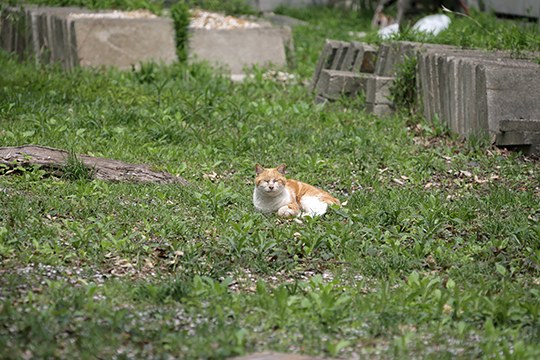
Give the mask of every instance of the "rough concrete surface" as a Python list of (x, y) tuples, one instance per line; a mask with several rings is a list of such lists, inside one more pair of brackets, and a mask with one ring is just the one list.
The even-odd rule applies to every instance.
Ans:
[(394, 77), (387, 77), (374, 75), (370, 76), (364, 75), (367, 79), (366, 84), (366, 102), (377, 104), (392, 104), (392, 101), (390, 99), (390, 89), (395, 79)]
[(100, 18), (75, 18), (69, 15), (64, 22), (66, 26), (68, 39), (71, 37), (77, 59), (80, 66), (92, 67), (97, 66), (114, 66), (120, 69), (131, 69), (132, 65), (136, 67), (142, 62), (154, 61), (159, 63), (170, 64), (176, 61), (176, 49), (174, 41), (174, 30), (171, 18), (144, 18), (122, 19)]
[(285, 49), (286, 45), (286, 41), (283, 29), (276, 27), (260, 27), (262, 28), (219, 30), (192, 29), (189, 38), (189, 50), (188, 50), (190, 61), (207, 61), (212, 64), (228, 68), (231, 74), (242, 74), (245, 67), (249, 68), (255, 65), (264, 66), (271, 64), (278, 66), (286, 66), (287, 62)]
[(331, 100), (337, 100), (341, 95), (349, 96), (353, 96), (359, 91), (365, 91), (366, 85), (366, 79), (363, 74), (346, 71), (323, 69), (316, 87), (317, 94)]
[(131, 69), (132, 65), (137, 66), (140, 62), (153, 61), (169, 64), (176, 60), (176, 53), (172, 20), (158, 17), (148, 18), (143, 13), (97, 12), (75, 7), (48, 7), (26, 6), (7, 8), (2, 21), (2, 46), (5, 50), (18, 53), (21, 58), (33, 56), (41, 63), (59, 62), (67, 71), (76, 66), (115, 66), (121, 69)]

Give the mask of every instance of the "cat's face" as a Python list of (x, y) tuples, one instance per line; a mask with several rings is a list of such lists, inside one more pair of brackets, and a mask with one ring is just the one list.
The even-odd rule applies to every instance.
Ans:
[(390, 25), (394, 24), (395, 22), (394, 18), (391, 16), (385, 15), (382, 11), (380, 12), (376, 12), (372, 20), (372, 28), (383, 28)]
[(286, 183), (285, 172), (285, 165), (281, 165), (276, 168), (270, 168), (266, 169), (258, 164), (256, 166), (256, 177), (255, 182), (257, 189), (261, 191), (270, 196), (278, 195), (282, 192), (285, 187)]

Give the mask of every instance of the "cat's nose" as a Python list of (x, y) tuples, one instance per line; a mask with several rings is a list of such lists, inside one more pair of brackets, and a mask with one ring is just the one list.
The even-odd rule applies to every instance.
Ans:
[(270, 185), (268, 186), (271, 191), (274, 187), (274, 185)]

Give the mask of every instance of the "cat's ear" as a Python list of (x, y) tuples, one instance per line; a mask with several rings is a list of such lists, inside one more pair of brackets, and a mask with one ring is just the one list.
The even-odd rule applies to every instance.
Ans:
[(286, 164), (283, 164), (279, 165), (276, 169), (278, 172), (284, 175), (287, 173), (286, 168)]
[(256, 175), (257, 175), (261, 174), (264, 170), (264, 169), (261, 165), (257, 163), (255, 166)]

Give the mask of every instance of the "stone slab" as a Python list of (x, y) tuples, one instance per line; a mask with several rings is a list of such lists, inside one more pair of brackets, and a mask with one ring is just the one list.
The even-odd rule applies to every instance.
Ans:
[[(508, 115), (508, 112), (523, 114), (520, 116), (536, 117), (536, 112), (531, 110), (539, 108), (531, 95), (539, 92), (538, 65), (530, 61), (511, 58), (511, 54), (504, 52), (488, 52), (477, 50), (465, 50), (454, 48), (432, 48), (428, 47), (417, 53), (418, 80), (425, 118), (432, 119), (437, 116), (454, 131), (459, 134), (466, 136), (475, 133), (488, 131), (494, 133), (498, 131), (498, 122), (501, 118), (501, 114)], [(497, 85), (488, 85), (503, 75), (496, 75), (492, 69), (517, 69), (515, 70), (499, 70), (499, 72), (517, 73), (521, 80), (513, 81), (509, 78), (500, 81)], [(505, 84), (511, 84), (515, 88), (512, 92), (508, 86), (504, 91)], [(525, 106), (528, 100), (530, 106)]]
[(356, 73), (361, 72), (373, 73), (376, 61), (378, 48), (368, 44), (357, 42), (348, 42), (332, 40), (327, 39), (318, 60), (312, 80), (311, 85), (312, 90), (316, 88), (322, 71), (326, 69), (332, 70), (347, 71)]
[(408, 57), (415, 57), (417, 52), (426, 47), (430, 47), (432, 45), (413, 42), (401, 41), (403, 42), (396, 42), (384, 43), (380, 45), (378, 51), (379, 51), (374, 70), (374, 74), (381, 76), (395, 76), (400, 64)]
[[(39, 63), (60, 63), (63, 68), (68, 70), (78, 66), (115, 66), (121, 69), (130, 69), (142, 62), (153, 61), (169, 64), (176, 60), (176, 51), (174, 41), (174, 30), (171, 19), (155, 17), (136, 17), (132, 13), (129, 17), (119, 18), (118, 12), (110, 16), (112, 12), (97, 12), (75, 7), (53, 7), (25, 6), (10, 9), (11, 13), (16, 13), (17, 23), (2, 21), (2, 47), (8, 51), (15, 52), (21, 57), (34, 56)], [(78, 17), (88, 15), (88, 18)]]
[(499, 129), (501, 132), (512, 131), (523, 131), (536, 132), (540, 132), (540, 119), (533, 120), (515, 119), (505, 119), (500, 121), (499, 125)]
[(540, 144), (540, 132), (520, 131), (508, 131), (497, 134), (495, 144), (499, 146), (506, 146), (527, 145)]
[(174, 31), (172, 19), (158, 17), (154, 18), (122, 18), (76, 17), (70, 14), (64, 21), (65, 28), (68, 32), (67, 38), (73, 52), (71, 56), (76, 58), (75, 62), (84, 67), (113, 66), (123, 70), (127, 70), (139, 66), (141, 62), (154, 62), (166, 64), (170, 64), (176, 61), (176, 49), (174, 41)]
[(89, 12), (90, 10), (77, 7), (37, 7), (32, 9), (30, 15), (33, 26), (32, 30), (33, 46), (33, 52), (37, 62), (48, 64), (54, 62), (62, 62), (63, 58), (61, 54), (65, 53), (67, 44), (63, 43), (63, 35), (65, 30), (59, 29), (63, 26), (56, 22), (55, 16), (64, 15), (75, 13)]
[(323, 69), (331, 69), (336, 57), (339, 50), (340, 49), (348, 45), (348, 43), (341, 41), (326, 39), (321, 53), (318, 60), (310, 86), (311, 90), (315, 89), (319, 80), (320, 74)]
[(285, 49), (286, 48), (283, 29), (275, 27), (263, 27), (259, 28), (218, 30), (194, 29), (190, 30), (189, 45), (189, 62), (206, 61), (214, 65), (226, 68), (233, 74), (238, 74), (243, 73), (244, 69), (255, 65), (260, 66), (267, 66), (271, 64), (278, 66), (287, 66), (287, 61)]
[(393, 105), (389, 104), (381, 104), (367, 103), (366, 101), (366, 112), (373, 114), (380, 117), (386, 117), (391, 115), (394, 113), (394, 109)]
[(499, 121), (511, 118), (524, 119), (540, 119), (540, 65), (530, 68), (509, 66), (501, 67), (490, 65), (483, 65), (481, 69), (484, 72), (487, 102), (487, 119), (489, 131), (495, 133), (499, 131)]
[(19, 59), (27, 58), (31, 54), (32, 48), (32, 44), (31, 31), (32, 25), (28, 15), (29, 11), (33, 6), (15, 6), (11, 7), (2, 8), (1, 16), (0, 41), (1, 46), (5, 51), (17, 54)]
[(317, 95), (324, 97), (331, 100), (337, 100), (341, 96), (352, 96), (356, 94), (360, 91), (365, 91), (366, 87), (367, 79), (359, 73), (355, 73), (347, 71), (324, 69), (321, 73), (316, 89)]
[(371, 76), (363, 75), (367, 78), (366, 85), (366, 102), (374, 104), (385, 104), (390, 105), (394, 103), (390, 99), (390, 89), (395, 79), (394, 77), (388, 77), (372, 75)]
[(287, 26), (291, 27), (298, 26), (303, 26), (308, 25), (308, 22), (295, 18), (283, 15), (272, 13), (267, 13), (263, 14), (264, 19), (275, 25), (280, 26)]
[[(540, 18), (540, 2), (537, 0), (515, 0), (511, 1), (507, 0), (482, 0), (483, 8), (488, 11), (493, 11), (498, 14), (502, 14), (527, 17)], [(480, 8), (479, 0), (469, 0), (471, 4), (470, 5), (475, 8)]]
[(315, 5), (327, 5), (330, 0), (250, 0), (249, 3), (251, 7), (258, 11), (265, 12), (272, 11), (276, 10), (279, 6), (294, 7), (303, 7)]

